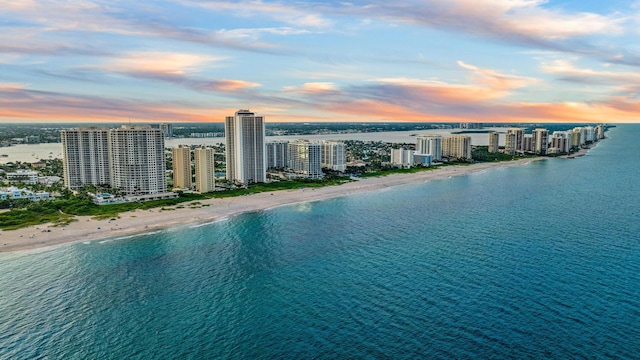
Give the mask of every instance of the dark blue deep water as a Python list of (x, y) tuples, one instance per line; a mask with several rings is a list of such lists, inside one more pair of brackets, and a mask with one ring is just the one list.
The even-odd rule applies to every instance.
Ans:
[(608, 138), (582, 158), (541, 160), (519, 167), (489, 170), (483, 173), (248, 214), (200, 227), (184, 227), (131, 238), (73, 244), (35, 251), (0, 255), (0, 359), (49, 359), (290, 358), (557, 358), (637, 358), (640, 352), (640, 125), (624, 125), (610, 130)]

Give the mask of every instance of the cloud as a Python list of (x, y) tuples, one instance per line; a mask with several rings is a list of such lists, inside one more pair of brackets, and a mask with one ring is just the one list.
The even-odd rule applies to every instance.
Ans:
[(303, 84), (302, 86), (288, 86), (283, 89), (284, 92), (303, 94), (310, 95), (329, 94), (336, 93), (336, 87), (334, 83), (330, 82), (311, 82)]
[(187, 0), (177, 1), (184, 5), (203, 8), (217, 12), (231, 12), (234, 16), (241, 17), (265, 17), (285, 23), (301, 27), (310, 28), (329, 28), (333, 25), (332, 21), (325, 18), (319, 9), (315, 9), (313, 5), (309, 3), (297, 3), (294, 5), (285, 5), (279, 2), (267, 2), (258, 0), (250, 1), (209, 1)]
[(623, 32), (622, 23), (627, 19), (619, 14), (607, 16), (587, 12), (575, 13), (568, 13), (560, 10), (541, 6), (547, 2), (543, 0), (487, 0), (483, 1), (469, 0), (438, 0), (393, 2), (378, 0), (373, 0), (360, 5), (358, 1), (353, 5), (342, 8), (364, 16), (384, 19), (388, 21), (406, 23), (459, 31), (466, 33), (516, 41), (554, 40), (593, 34), (619, 34)]
[(640, 84), (640, 76), (637, 72), (625, 71), (618, 72), (610, 71), (601, 71), (590, 69), (583, 69), (575, 67), (570, 61), (564, 60), (555, 60), (549, 63), (542, 63), (541, 68), (544, 72), (560, 76), (560, 80), (590, 84), (605, 85), (631, 85)]
[(194, 104), (154, 102), (138, 99), (118, 99), (90, 96), (86, 96), (55, 92), (32, 90), (22, 85), (10, 84), (0, 84), (0, 120), (9, 121), (18, 121), (22, 119), (30, 121), (70, 121), (81, 122), (104, 121), (114, 122), (131, 120), (136, 121), (156, 122), (163, 121), (223, 121), (225, 114), (231, 114), (236, 110), (219, 108), (215, 110), (200, 107)]
[[(263, 53), (285, 53), (291, 50), (281, 49), (279, 46), (228, 34), (195, 27), (180, 26), (173, 23), (170, 14), (164, 14), (164, 9), (156, 8), (151, 4), (136, 6), (120, 7), (118, 2), (104, 4), (98, 1), (24, 1), (0, 0), (0, 6), (5, 12), (5, 16), (23, 23), (19, 30), (3, 43), (23, 43), (27, 40), (42, 44), (44, 40), (56, 40), (61, 50), (68, 48), (73, 50), (76, 46), (72, 39), (77, 36), (76, 42), (82, 42), (87, 33), (109, 34), (132, 38), (147, 37), (176, 40), (177, 41)], [(15, 46), (12, 51), (31, 51), (29, 47)], [(71, 42), (65, 45), (60, 39)], [(27, 35), (22, 34), (25, 29), (29, 30)], [(20, 41), (14, 38), (21, 35)]]
[(257, 83), (243, 80), (225, 79), (206, 79), (198, 74), (206, 68), (216, 66), (215, 63), (224, 61), (226, 58), (183, 53), (159, 52), (133, 52), (122, 55), (104, 65), (79, 68), (78, 71), (98, 70), (113, 74), (121, 75), (133, 78), (160, 81), (174, 84), (198, 91), (207, 92), (215, 91), (220, 92), (236, 92), (261, 86)]
[(112, 71), (119, 72), (143, 72), (158, 73), (172, 75), (180, 75), (201, 70), (204, 65), (212, 62), (225, 60), (225, 57), (216, 57), (201, 55), (184, 53), (166, 52), (159, 52), (133, 52), (121, 55), (120, 57), (112, 61), (106, 68)]
[(458, 65), (469, 72), (469, 82), (456, 84), (439, 81), (410, 78), (384, 78), (374, 79), (364, 84), (340, 87), (330, 82), (329, 91), (322, 91), (326, 83), (307, 83), (301, 86), (289, 88), (290, 92), (309, 99), (308, 105), (319, 110), (356, 118), (364, 118), (380, 121), (432, 121), (529, 122), (630, 122), (640, 120), (640, 103), (633, 96), (621, 97), (610, 97), (600, 101), (566, 102), (527, 102), (510, 100), (512, 94), (521, 89), (528, 90), (540, 82), (536, 79), (482, 68), (459, 61)]

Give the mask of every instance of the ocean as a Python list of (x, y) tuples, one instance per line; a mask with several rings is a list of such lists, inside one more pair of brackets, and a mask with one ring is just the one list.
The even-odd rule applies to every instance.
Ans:
[(0, 254), (0, 359), (164, 359), (385, 358), (401, 359), (434, 358), (636, 358), (640, 352), (640, 164), (640, 125), (619, 125), (583, 158), (538, 160), (522, 166), (490, 170), (463, 176), (244, 214), (201, 226), (180, 226), (151, 234), (71, 244), (33, 251)]

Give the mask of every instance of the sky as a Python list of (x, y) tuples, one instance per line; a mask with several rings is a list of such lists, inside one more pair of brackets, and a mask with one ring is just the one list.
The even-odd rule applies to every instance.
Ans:
[(268, 122), (358, 121), (363, 122), (419, 121), (424, 122), (560, 122), (619, 123), (640, 121), (640, 0), (493, 0), (241, 1), (169, 0), (146, 1), (94, 0), (0, 0), (0, 123), (67, 122), (220, 122), (239, 109), (249, 109), (265, 116)]

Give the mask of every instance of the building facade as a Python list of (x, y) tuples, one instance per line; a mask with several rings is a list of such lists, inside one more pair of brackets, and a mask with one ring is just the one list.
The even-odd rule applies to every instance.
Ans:
[(442, 156), (451, 159), (468, 160), (472, 160), (472, 154), (471, 137), (464, 135), (454, 135), (447, 137), (443, 138)]
[(336, 171), (342, 172), (346, 171), (346, 150), (344, 142), (337, 141), (333, 141), (323, 140), (322, 143), (322, 167)]
[(266, 164), (267, 168), (284, 169), (287, 165), (287, 151), (288, 141), (267, 141), (266, 144)]
[(515, 139), (513, 143), (514, 144), (515, 152), (521, 152), (525, 151), (524, 146), (524, 129), (520, 128), (511, 128), (507, 130), (507, 135), (509, 134), (513, 134), (515, 135)]
[(80, 127), (75, 129), (61, 130), (61, 139), (63, 150), (63, 176), (65, 187), (72, 190), (76, 190), (87, 185), (111, 185), (111, 176), (109, 150), (109, 130), (105, 127)]
[(512, 133), (507, 133), (505, 136), (505, 147), (504, 152), (505, 154), (514, 155), (516, 152), (516, 134)]
[(19, 169), (14, 172), (10, 172), (6, 174), (6, 178), (9, 183), (21, 183), (29, 185), (34, 185), (39, 183), (39, 177), (38, 172), (30, 170)]
[(414, 165), (414, 151), (406, 149), (401, 148), (397, 149), (390, 149), (390, 160), (391, 164), (398, 167), (409, 168)]
[(497, 153), (499, 149), (499, 133), (495, 132), (491, 132), (489, 135), (489, 141), (488, 152), (491, 153)]
[(549, 134), (548, 129), (538, 128), (532, 132), (533, 138), (533, 150), (536, 154), (545, 155), (547, 154), (547, 152), (549, 141)]
[(262, 183), (266, 181), (265, 127), (264, 118), (248, 110), (238, 110), (235, 115), (226, 117), (225, 122), (226, 162), (226, 176), (229, 181), (245, 184), (254, 183)]
[(418, 136), (416, 139), (416, 153), (428, 155), (428, 154), (432, 155), (433, 160), (441, 161), (442, 157), (442, 137), (438, 135), (427, 135), (423, 136)]
[(180, 145), (177, 147), (172, 148), (172, 156), (173, 176), (174, 182), (173, 187), (180, 189), (191, 189), (192, 185), (191, 151), (189, 146), (184, 145)]
[(320, 143), (315, 142), (311, 142), (307, 140), (299, 140), (288, 143), (288, 168), (295, 173), (304, 177), (314, 179), (319, 179), (323, 177), (322, 166), (322, 147)]
[(109, 130), (109, 151), (111, 179), (111, 187), (118, 189), (125, 195), (148, 195), (165, 193), (167, 186), (165, 174), (164, 135), (160, 129), (154, 129), (149, 126), (125, 126)]
[(202, 147), (194, 149), (195, 177), (195, 186), (197, 192), (203, 193), (215, 191), (215, 172), (214, 149), (212, 148)]
[(551, 154), (555, 154), (568, 153), (571, 148), (572, 136), (572, 132), (562, 131), (555, 131), (551, 137), (550, 146), (547, 153)]

